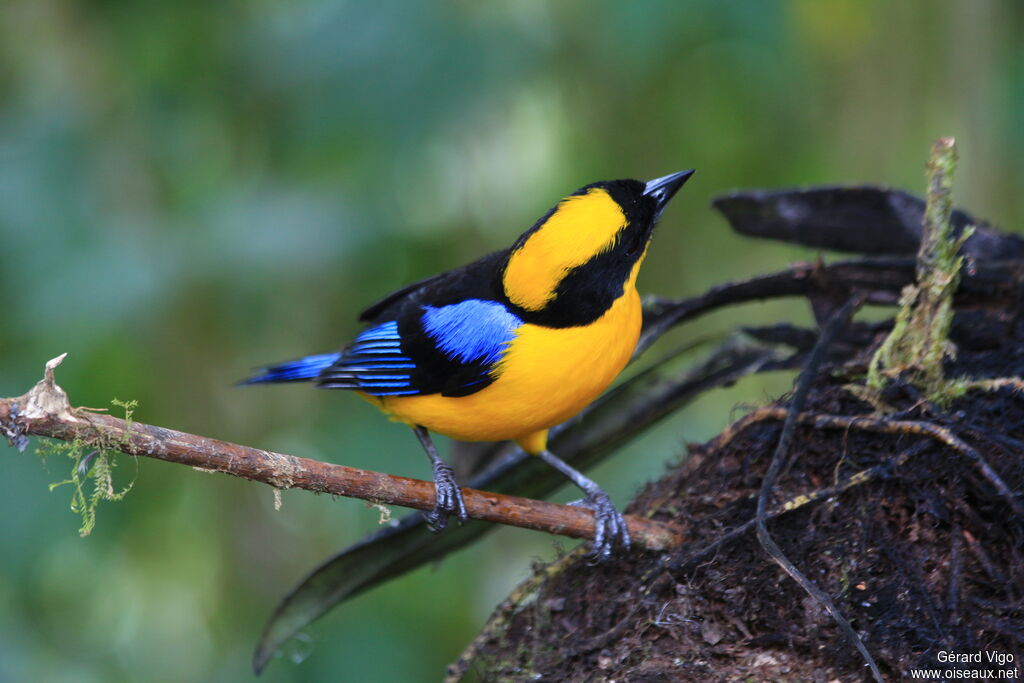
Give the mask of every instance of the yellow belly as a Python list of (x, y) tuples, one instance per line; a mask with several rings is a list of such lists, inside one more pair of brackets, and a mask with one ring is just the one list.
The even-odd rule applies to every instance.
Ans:
[(498, 369), (499, 378), (482, 390), (465, 397), (447, 397), (437, 394), (419, 396), (367, 397), (394, 419), (413, 425), (421, 425), (432, 431), (465, 441), (519, 440), (529, 451), (543, 450), (546, 430), (576, 415), (604, 391), (625, 366), (635, 348), (640, 332), (642, 317), (639, 295), (633, 286), (627, 286), (626, 291), (601, 318), (587, 326), (556, 329), (527, 324), (519, 328)]

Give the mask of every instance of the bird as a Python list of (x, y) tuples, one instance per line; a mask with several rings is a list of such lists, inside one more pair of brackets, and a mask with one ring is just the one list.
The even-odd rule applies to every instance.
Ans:
[(578, 414), (608, 387), (629, 361), (639, 338), (643, 314), (636, 282), (657, 222), (669, 201), (695, 172), (691, 168), (645, 182), (630, 179), (594, 182), (563, 198), (507, 248), (490, 254), (469, 264), (404, 286), (365, 309), (358, 318), (368, 326), (342, 349), (266, 366), (240, 384), (311, 382), (319, 388), (353, 390), (393, 420), (410, 425), (431, 463), (436, 496), (435, 507), (424, 515), (432, 532), (443, 530), (452, 514), (462, 523), (469, 517), (452, 469), (438, 453), (430, 435), (435, 432), (462, 441), (512, 441), (558, 470), (581, 489), (586, 496), (575, 504), (592, 510), (596, 520), (591, 555), (599, 562), (631, 547), (626, 521), (599, 485), (548, 450), (548, 430)]

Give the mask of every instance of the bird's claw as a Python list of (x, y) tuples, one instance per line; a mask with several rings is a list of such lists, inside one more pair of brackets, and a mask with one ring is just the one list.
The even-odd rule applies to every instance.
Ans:
[(433, 533), (438, 533), (446, 527), (449, 515), (455, 514), (460, 523), (465, 522), (468, 517), (461, 491), (456, 481), (451, 467), (443, 462), (436, 463), (433, 468), (436, 499), (435, 506), (432, 511), (423, 513), (429, 528)]
[(630, 549), (631, 541), (626, 521), (605, 492), (599, 489), (589, 493), (586, 498), (568, 504), (588, 509), (594, 512), (595, 518), (595, 535), (590, 552), (588, 556), (592, 563), (599, 563), (609, 560), (616, 549), (626, 550)]
[(6, 423), (0, 422), (0, 435), (3, 435), (11, 446), (19, 450), (19, 452), (24, 452), (28, 444), (28, 438), (23, 427), (17, 421), (20, 414), (20, 408), (16, 402), (10, 407), (8, 420)]

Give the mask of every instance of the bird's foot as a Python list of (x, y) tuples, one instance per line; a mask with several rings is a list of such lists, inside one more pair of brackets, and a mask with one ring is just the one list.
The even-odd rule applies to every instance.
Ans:
[(436, 460), (433, 465), (433, 470), (436, 499), (435, 507), (432, 511), (424, 513), (429, 529), (436, 534), (446, 527), (449, 515), (454, 513), (461, 523), (467, 520), (468, 516), (460, 489), (455, 479), (452, 468), (441, 460)]
[(630, 548), (631, 541), (627, 525), (622, 513), (618, 511), (606, 493), (598, 487), (594, 486), (588, 493), (586, 498), (570, 503), (571, 505), (588, 509), (594, 512), (595, 518), (595, 535), (588, 558), (595, 564), (609, 560), (617, 548), (626, 551)]
[(10, 406), (8, 422), (0, 422), (0, 435), (4, 436), (12, 447), (17, 448), (20, 452), (24, 452), (28, 444), (29, 440), (26, 434), (23, 426), (18, 423), (18, 418), (20, 414), (20, 409), (17, 403)]

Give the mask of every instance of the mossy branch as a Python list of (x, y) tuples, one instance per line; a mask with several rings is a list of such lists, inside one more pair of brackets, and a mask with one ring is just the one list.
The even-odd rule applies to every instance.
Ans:
[(51, 440), (40, 442), (36, 452), (43, 458), (56, 455), (64, 456), (71, 460), (70, 476), (65, 480), (53, 483), (49, 487), (51, 491), (66, 485), (72, 488), (71, 510), (81, 516), (83, 522), (78, 532), (83, 537), (91, 534), (96, 522), (96, 509), (101, 501), (114, 502), (122, 500), (134, 484), (134, 479), (122, 488), (115, 488), (113, 475), (118, 463), (115, 457), (118, 443), (126, 440), (131, 428), (133, 411), (137, 406), (137, 401), (121, 401), (114, 399), (111, 404), (124, 410), (126, 431), (114, 440), (101, 436), (89, 442), (77, 438), (70, 441)]
[(878, 407), (883, 407), (881, 392), (889, 382), (897, 378), (907, 381), (920, 389), (928, 400), (943, 405), (964, 390), (945, 378), (943, 360), (956, 352), (948, 337), (953, 317), (953, 296), (957, 289), (964, 260), (959, 254), (960, 248), (974, 230), (969, 226), (957, 237), (953, 236), (951, 223), (953, 178), (958, 158), (955, 140), (947, 137), (934, 142), (927, 166), (928, 189), (921, 241), (916, 262), (916, 283), (904, 287), (893, 329), (874, 355), (869, 366), (866, 387), (855, 388), (855, 393)]
[[(435, 495), (432, 483), (271, 452), (213, 439), (72, 408), (64, 391), (54, 381), (53, 369), (63, 360), (63, 356), (48, 362), (45, 377), (31, 391), (21, 397), (0, 399), (0, 432), (14, 445), (23, 448), (28, 434), (61, 440), (88, 450), (105, 449), (187, 465), (210, 472), (220, 472), (270, 485), (276, 489), (297, 488), (366, 500), (373, 503), (429, 510), (435, 506)], [(594, 515), (589, 509), (469, 489), (462, 489), (469, 517), (576, 538), (594, 538)], [(682, 544), (682, 534), (674, 526), (627, 514), (628, 529), (637, 546), (651, 550), (662, 550)], [(103, 477), (98, 500), (122, 495)], [(81, 505), (91, 505), (91, 495), (81, 490)]]

